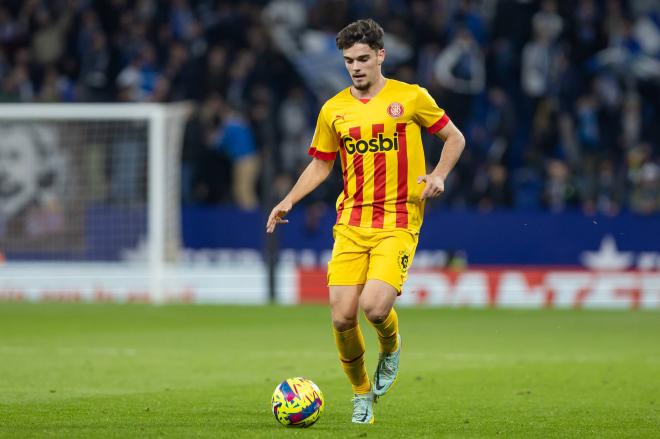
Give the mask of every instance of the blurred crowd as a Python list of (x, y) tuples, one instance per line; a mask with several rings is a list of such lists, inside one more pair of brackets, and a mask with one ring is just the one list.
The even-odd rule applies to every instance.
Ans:
[[(646, 214), (660, 213), (660, 7), (657, 0), (577, 0), (573, 1), (481, 0), (274, 0), (270, 1), (154, 0), (6, 0), (0, 3), (0, 102), (165, 102), (185, 100), (195, 101), (195, 111), (187, 125), (182, 158), (182, 201), (191, 204), (235, 203), (243, 209), (256, 209), (266, 194), (276, 198), (286, 193), (309, 158), (306, 154), (318, 110), (331, 91), (349, 84), (348, 77), (336, 73), (343, 60), (333, 47), (336, 31), (357, 18), (372, 17), (382, 24), (387, 34), (386, 76), (425, 86), (468, 138), (466, 152), (448, 182), (445, 196), (430, 206), (474, 207), (486, 211), (499, 208), (569, 210), (615, 215), (623, 210)], [(316, 213), (331, 208), (342, 184), (338, 176), (325, 184), (306, 201)], [(428, 166), (437, 163), (442, 145), (438, 138), (426, 138)]]

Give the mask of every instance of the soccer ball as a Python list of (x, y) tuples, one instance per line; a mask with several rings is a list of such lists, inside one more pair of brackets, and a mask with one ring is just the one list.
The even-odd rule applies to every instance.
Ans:
[(322, 393), (318, 386), (310, 380), (302, 377), (290, 378), (280, 383), (275, 389), (272, 398), (272, 410), (275, 417), (282, 425), (289, 427), (308, 427), (314, 424), (319, 418), (324, 408), (324, 398)]

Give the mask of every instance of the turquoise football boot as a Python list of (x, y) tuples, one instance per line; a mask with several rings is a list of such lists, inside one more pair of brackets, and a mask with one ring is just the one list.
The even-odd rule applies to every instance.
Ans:
[(374, 418), (373, 408), (374, 400), (374, 396), (372, 392), (359, 395), (358, 394), (354, 395), (353, 402), (353, 409), (352, 422), (356, 424), (374, 424)]
[(392, 353), (383, 353), (379, 354), (379, 359), (374, 378), (374, 387), (373, 392), (376, 398), (382, 396), (389, 391), (389, 390), (396, 381), (398, 375), (401, 346), (401, 339), (400, 335), (397, 335), (398, 341), (398, 349)]

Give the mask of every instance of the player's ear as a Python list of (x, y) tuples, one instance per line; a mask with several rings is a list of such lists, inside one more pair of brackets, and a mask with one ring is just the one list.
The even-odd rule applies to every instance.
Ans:
[(378, 64), (380, 65), (384, 62), (385, 56), (385, 49), (380, 49), (379, 51), (378, 49), (377, 56)]

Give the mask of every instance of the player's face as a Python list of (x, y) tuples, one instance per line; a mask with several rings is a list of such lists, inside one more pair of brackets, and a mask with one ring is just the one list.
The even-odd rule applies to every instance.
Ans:
[(385, 53), (384, 49), (376, 50), (363, 43), (358, 43), (349, 48), (343, 50), (343, 55), (346, 67), (351, 77), (354, 88), (362, 91), (367, 90), (377, 81), (381, 74), (381, 65), (384, 59)]

